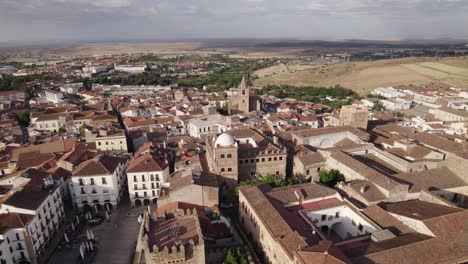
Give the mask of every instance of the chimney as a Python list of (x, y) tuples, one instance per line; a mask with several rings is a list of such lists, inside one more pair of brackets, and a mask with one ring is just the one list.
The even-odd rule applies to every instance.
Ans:
[(367, 190), (367, 186), (361, 186), (360, 188), (360, 192), (363, 193)]
[(300, 189), (296, 189), (294, 192), (297, 199), (298, 199), (299, 205), (302, 205), (303, 203), (304, 197)]

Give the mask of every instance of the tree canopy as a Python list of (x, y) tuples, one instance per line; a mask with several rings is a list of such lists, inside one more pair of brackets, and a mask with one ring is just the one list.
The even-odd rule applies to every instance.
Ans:
[[(344, 105), (348, 105), (352, 103), (352, 98), (356, 98), (359, 96), (352, 91), (344, 88), (339, 85), (332, 87), (299, 86), (279, 85), (266, 85), (261, 89), (257, 90), (257, 94), (264, 95), (268, 94), (280, 98), (294, 98), (294, 99), (324, 104), (336, 109), (340, 108)], [(328, 100), (327, 97), (332, 97), (336, 100)]]
[(25, 127), (29, 126), (30, 120), (30, 113), (28, 112), (19, 112), (18, 115), (18, 121), (21, 126)]
[(224, 256), (222, 262), (224, 264), (247, 264), (249, 263), (248, 256), (244, 250), (240, 248), (229, 248), (225, 255)]
[(320, 171), (319, 175), (320, 179), (320, 183), (324, 184), (331, 187), (335, 186), (338, 182), (343, 181), (345, 180), (344, 176), (340, 171), (333, 169), (332, 169), (328, 171)]

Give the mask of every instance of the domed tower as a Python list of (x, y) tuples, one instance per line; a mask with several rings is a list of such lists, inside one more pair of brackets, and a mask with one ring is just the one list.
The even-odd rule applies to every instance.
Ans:
[(213, 147), (213, 160), (212, 164), (213, 166), (213, 170), (218, 174), (222, 176), (231, 183), (237, 184), (238, 178), (238, 145), (234, 138), (230, 134), (224, 133), (217, 137)]

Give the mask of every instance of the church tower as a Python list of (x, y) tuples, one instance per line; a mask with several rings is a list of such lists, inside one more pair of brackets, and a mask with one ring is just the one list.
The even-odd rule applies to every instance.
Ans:
[(249, 98), (250, 100), (250, 89), (247, 84), (245, 77), (246, 76), (243, 76), (239, 87), (238, 102), (238, 110), (244, 113), (249, 113), (250, 111)]

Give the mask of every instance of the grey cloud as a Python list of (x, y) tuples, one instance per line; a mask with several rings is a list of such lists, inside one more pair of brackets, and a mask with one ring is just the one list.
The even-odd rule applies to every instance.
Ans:
[(463, 0), (287, 0), (108, 0), (0, 0), (0, 41), (65, 39), (92, 40), (96, 38), (120, 39), (143, 38), (268, 37), (328, 38), (372, 38), (451, 37), (466, 38), (468, 34), (468, 1)]

